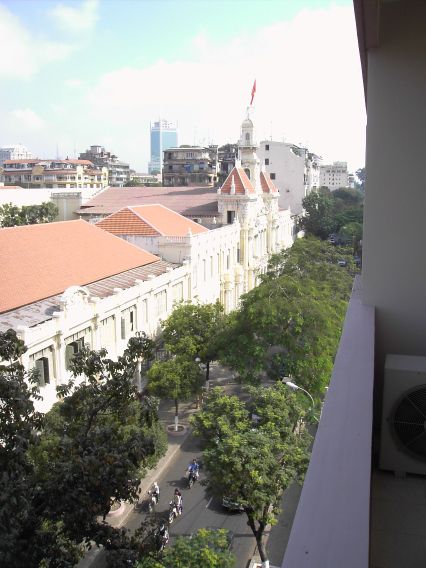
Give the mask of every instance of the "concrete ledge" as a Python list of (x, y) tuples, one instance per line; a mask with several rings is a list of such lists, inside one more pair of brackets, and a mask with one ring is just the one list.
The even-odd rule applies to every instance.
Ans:
[(361, 304), (359, 284), (356, 280), (348, 309), (331, 380), (314, 443), (310, 462), (283, 562), (282, 568), (367, 568), (369, 564), (369, 524), (374, 367), (374, 308)]

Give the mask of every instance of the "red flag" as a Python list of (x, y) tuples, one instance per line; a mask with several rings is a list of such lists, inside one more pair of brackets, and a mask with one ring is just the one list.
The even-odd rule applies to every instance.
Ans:
[(251, 95), (251, 99), (250, 106), (252, 105), (254, 97), (255, 91), (256, 93), (256, 80), (255, 80), (252, 88)]

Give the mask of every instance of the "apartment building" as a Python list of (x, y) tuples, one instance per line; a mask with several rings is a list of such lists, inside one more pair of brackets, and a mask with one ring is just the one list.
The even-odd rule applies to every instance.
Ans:
[(335, 161), (333, 164), (323, 165), (320, 166), (320, 187), (327, 187), (332, 191), (340, 188), (344, 188), (349, 187), (349, 175), (347, 166), (346, 162)]
[(164, 186), (213, 186), (217, 184), (219, 168), (218, 159), (218, 146), (203, 147), (195, 146), (181, 146), (177, 148), (170, 148), (164, 151), (162, 177)]
[(305, 148), (290, 143), (265, 140), (260, 142), (259, 155), (262, 164), (279, 191), (279, 206), (283, 208), (290, 208), (292, 213), (298, 215), (303, 211), (302, 201), (312, 190), (316, 190), (319, 186), (320, 156), (310, 152)]
[(1, 167), (5, 160), (11, 160), (30, 159), (35, 157), (25, 146), (19, 144), (16, 145), (0, 147), (0, 165)]
[(75, 160), (71, 159), (61, 160), (20, 159), (18, 160), (5, 160), (1, 169), (0, 167), (0, 182), (3, 182), (5, 186), (12, 185), (19, 185), (25, 188), (94, 188), (100, 189), (108, 186), (108, 171), (106, 167), (96, 166), (90, 161), (86, 160)]
[(98, 167), (106, 167), (108, 174), (108, 185), (115, 187), (122, 187), (130, 180), (130, 167), (128, 163), (119, 160), (117, 156), (108, 151), (106, 151), (104, 147), (97, 145), (93, 145), (85, 152), (79, 154), (79, 159), (89, 161)]

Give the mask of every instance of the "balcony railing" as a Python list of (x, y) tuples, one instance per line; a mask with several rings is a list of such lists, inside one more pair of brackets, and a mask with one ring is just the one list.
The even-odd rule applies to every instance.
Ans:
[(330, 384), (313, 448), (310, 462), (283, 562), (282, 568), (367, 568), (369, 564), (369, 525), (374, 368), (374, 308), (360, 303), (360, 282), (356, 280), (347, 312), (345, 322)]

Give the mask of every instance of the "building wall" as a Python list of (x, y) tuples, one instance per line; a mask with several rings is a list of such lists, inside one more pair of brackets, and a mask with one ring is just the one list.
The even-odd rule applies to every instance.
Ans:
[(291, 150), (291, 146), (283, 142), (265, 141), (261, 141), (258, 155), (267, 172), (278, 189), (280, 194), (279, 199), (279, 206), (282, 208), (290, 208), (293, 214), (299, 214), (302, 210), (302, 200), (305, 196), (305, 158), (297, 155)]
[(426, 356), (426, 296), (425, 292), (426, 270), (424, 247), (426, 234), (424, 217), (426, 200), (424, 183), (419, 173), (419, 166), (424, 160), (426, 125), (425, 101), (426, 95), (426, 45), (425, 38), (426, 4), (412, 2), (406, 11), (402, 2), (381, 4), (380, 47), (369, 51), (367, 99), (368, 111), (363, 251), (363, 263), (364, 303), (376, 306), (377, 324), (376, 328), (377, 344), (376, 359), (379, 375), (382, 371), (386, 352)]
[(339, 189), (340, 188), (349, 187), (349, 176), (346, 162), (334, 162), (333, 164), (325, 165), (320, 166), (320, 187), (327, 187), (331, 190)]
[(20, 207), (27, 205), (39, 205), (44, 202), (52, 201), (59, 209), (58, 221), (77, 219), (78, 217), (74, 212), (83, 205), (99, 191), (98, 189), (88, 188), (76, 191), (55, 189), (43, 187), (39, 188), (8, 189), (6, 185), (4, 188), (0, 188), (0, 206), (8, 203), (12, 203)]
[(36, 366), (39, 359), (46, 358), (50, 376), (50, 382), (41, 387), (42, 401), (35, 401), (36, 410), (47, 412), (56, 400), (56, 386), (64, 383), (71, 377), (66, 365), (70, 355), (71, 344), (80, 342), (93, 349), (106, 348), (110, 357), (114, 358), (122, 354), (130, 337), (138, 331), (143, 331), (152, 336), (159, 330), (160, 320), (167, 318), (176, 302), (190, 299), (190, 272), (188, 263), (175, 269), (170, 269), (164, 274), (141, 282), (137, 285), (125, 290), (117, 290), (115, 294), (101, 299), (90, 296), (85, 288), (73, 287), (64, 292), (60, 311), (53, 314), (52, 319), (34, 327), (18, 327), (18, 334), (24, 341), (28, 349), (22, 357), (22, 363), (28, 368)]

